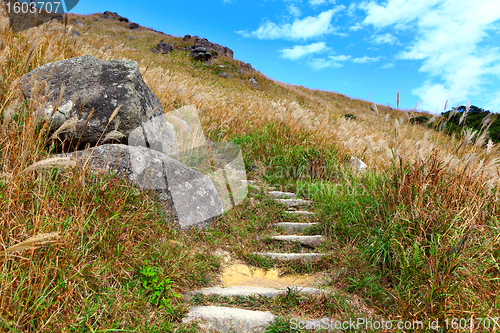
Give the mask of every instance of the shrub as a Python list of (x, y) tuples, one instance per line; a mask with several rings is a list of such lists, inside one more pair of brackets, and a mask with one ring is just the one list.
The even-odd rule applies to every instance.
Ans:
[(410, 123), (415, 124), (424, 124), (428, 122), (429, 120), (430, 119), (426, 116), (417, 116), (419, 117), (414, 117), (410, 119)]

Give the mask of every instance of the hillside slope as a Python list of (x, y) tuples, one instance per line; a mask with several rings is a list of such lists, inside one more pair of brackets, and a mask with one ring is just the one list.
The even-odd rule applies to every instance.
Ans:
[[(218, 284), (224, 263), (216, 250), (228, 251), (232, 257), (260, 268), (280, 267), (282, 273), (321, 273), (328, 278), (325, 284), (338, 290), (330, 298), (302, 300), (297, 298), (248, 305), (272, 310), (283, 317), (272, 328), (291, 330), (285, 322), (294, 316), (352, 318), (361, 314), (348, 300), (359, 296), (379, 319), (432, 321), (453, 318), (494, 318), (500, 315), (498, 295), (500, 251), (498, 184), (500, 178), (498, 146), (476, 141), (466, 134), (454, 137), (408, 121), (413, 116), (424, 115), (391, 108), (337, 94), (273, 81), (263, 74), (249, 69), (244, 62), (220, 54), (208, 66), (188, 56), (189, 41), (145, 28), (130, 29), (128, 23), (96, 14), (87, 16), (69, 14), (67, 22), (57, 21), (13, 35), (4, 22), (0, 28), (0, 108), (2, 123), (0, 137), (0, 208), (2, 253), (0, 279), (0, 328), (24, 332), (120, 329), (140, 331), (196, 331), (193, 325), (180, 324), (189, 307), (177, 297), (180, 292)], [(165, 223), (165, 215), (148, 196), (129, 184), (78, 170), (70, 165), (29, 167), (48, 157), (46, 124), (31, 116), (36, 106), (23, 101), (17, 86), (19, 77), (42, 64), (88, 54), (103, 59), (136, 60), (146, 84), (158, 97), (166, 113), (184, 105), (196, 105), (207, 137), (215, 141), (233, 141), (242, 147), (249, 177), (263, 186), (271, 185), (314, 201), (320, 233), (328, 239), (322, 249), (330, 255), (315, 264), (282, 264), (253, 257), (250, 253), (277, 245), (259, 236), (272, 234), (271, 225), (289, 218), (281, 213), (283, 207), (260, 192), (217, 220), (210, 229), (182, 232)], [(358, 174), (346, 164), (351, 154), (368, 163), (369, 172)], [(175, 50), (165, 55), (151, 52), (162, 41), (173, 44)], [(301, 309), (290, 313), (291, 304)], [(301, 250), (285, 244), (286, 250)]]

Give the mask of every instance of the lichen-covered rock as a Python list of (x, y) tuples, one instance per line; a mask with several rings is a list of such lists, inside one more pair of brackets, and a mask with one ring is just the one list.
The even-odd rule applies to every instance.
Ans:
[(102, 172), (111, 172), (116, 177), (124, 178), (144, 190), (153, 190), (161, 201), (165, 202), (165, 206), (175, 210), (180, 224), (182, 228), (199, 227), (207, 225), (212, 219), (225, 211), (217, 189), (211, 179), (207, 176), (182, 164), (178, 161), (158, 151), (139, 146), (135, 147), (117, 144), (107, 144), (86, 150), (81, 150), (76, 152), (59, 154), (60, 157), (74, 157), (77, 161), (77, 165), (84, 166), (97, 173)]
[[(153, 117), (164, 114), (161, 103), (146, 85), (143, 80), (136, 62), (120, 60), (102, 60), (89, 55), (74, 58), (47, 64), (35, 69), (21, 78), (21, 86), (27, 99), (37, 99), (41, 113), (47, 119), (52, 121), (51, 130), (55, 131), (68, 119), (76, 118), (78, 122), (75, 131), (61, 134), (61, 139), (74, 137), (81, 138), (79, 142), (73, 142), (68, 145), (68, 150), (79, 149), (83, 148), (87, 145), (94, 146), (102, 144), (106, 134), (116, 129), (126, 138), (132, 131)], [(119, 107), (118, 114), (108, 123), (113, 113)], [(122, 139), (119, 143), (126, 143), (126, 139)], [(38, 98), (45, 94), (46, 98)]]

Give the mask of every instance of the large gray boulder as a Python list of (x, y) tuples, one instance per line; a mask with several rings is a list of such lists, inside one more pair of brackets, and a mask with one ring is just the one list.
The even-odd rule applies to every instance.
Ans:
[[(95, 146), (103, 143), (106, 134), (116, 129), (124, 136), (118, 143), (126, 143), (126, 139), (132, 131), (151, 118), (163, 114), (163, 110), (159, 100), (146, 85), (143, 80), (136, 62), (120, 60), (102, 60), (90, 55), (74, 58), (47, 64), (35, 69), (21, 78), (21, 85), (24, 95), (28, 99), (38, 99), (38, 107), (45, 119), (52, 120), (51, 131), (55, 131), (65, 122), (70, 119), (78, 119), (75, 130), (61, 134), (60, 139), (77, 138), (67, 146), (67, 150), (80, 149), (88, 145)], [(113, 113), (119, 106), (120, 108), (114, 118), (109, 122)], [(91, 119), (88, 116), (93, 112)]]
[(69, 153), (58, 154), (57, 157), (71, 157), (77, 159), (77, 165), (88, 168), (95, 173), (110, 172), (116, 177), (123, 178), (144, 190), (153, 190), (157, 195), (160, 201), (164, 202), (166, 207), (175, 209), (179, 224), (182, 228), (199, 227), (207, 225), (213, 218), (223, 213), (224, 209), (218, 191), (211, 178), (182, 164), (178, 161), (158, 151), (139, 146), (136, 147), (118, 144), (107, 144), (86, 150)]

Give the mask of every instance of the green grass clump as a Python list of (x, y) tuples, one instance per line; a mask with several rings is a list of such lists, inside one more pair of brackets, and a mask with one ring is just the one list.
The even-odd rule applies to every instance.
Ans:
[(498, 296), (494, 291), (498, 286), (499, 221), (498, 216), (500, 206), (494, 198), (495, 193), (486, 188), (480, 176), (472, 177), (466, 174), (448, 174), (447, 167), (437, 156), (431, 156), (428, 160), (406, 165), (402, 163), (382, 177), (353, 175), (346, 177), (344, 184), (345, 194), (339, 191), (319, 193), (314, 198), (328, 222), (326, 232), (346, 244), (354, 244), (358, 254), (344, 264), (349, 272), (344, 274), (345, 288), (351, 292), (360, 292), (387, 316), (418, 320), (443, 319), (462, 316), (487, 317), (498, 313)]

